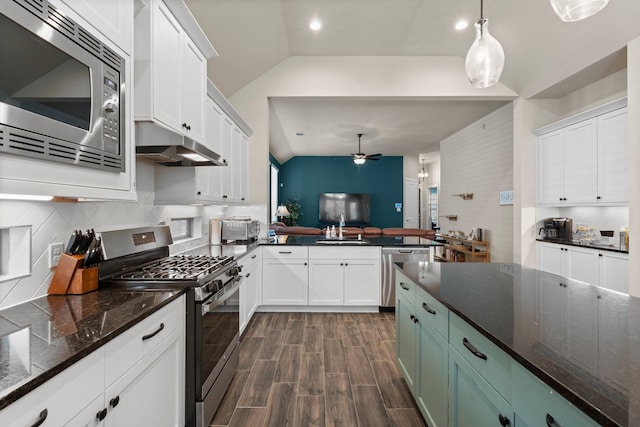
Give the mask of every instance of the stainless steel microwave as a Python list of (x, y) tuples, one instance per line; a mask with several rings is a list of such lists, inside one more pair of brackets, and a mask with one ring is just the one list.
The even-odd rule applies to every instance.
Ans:
[(40, 159), (117, 172), (125, 171), (124, 95), (125, 85), (125, 60), (46, 0), (1, 0), (0, 5), (0, 155), (26, 156)]

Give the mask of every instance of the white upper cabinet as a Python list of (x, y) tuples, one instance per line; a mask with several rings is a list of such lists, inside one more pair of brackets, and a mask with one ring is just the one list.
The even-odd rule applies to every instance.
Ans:
[[(152, 0), (136, 15), (134, 36), (135, 56), (135, 119), (139, 121), (155, 121), (182, 135), (204, 144), (204, 122), (206, 91), (206, 59), (216, 54), (209, 42), (197, 44), (193, 41), (185, 27), (176, 17), (173, 10), (161, 0)], [(179, 11), (186, 7), (181, 2), (169, 2)], [(192, 26), (197, 34), (202, 31), (193, 20)]]
[(626, 99), (622, 99), (590, 111), (545, 127), (535, 132), (538, 136), (538, 205), (569, 206), (592, 205), (619, 205), (628, 203), (627, 118)]
[(598, 198), (601, 203), (625, 203), (629, 201), (628, 190), (628, 139), (627, 126), (628, 122), (627, 107), (602, 115), (598, 119)]
[(91, 23), (102, 35), (110, 40), (128, 54), (132, 55), (134, 0), (59, 0), (66, 4), (87, 21)]

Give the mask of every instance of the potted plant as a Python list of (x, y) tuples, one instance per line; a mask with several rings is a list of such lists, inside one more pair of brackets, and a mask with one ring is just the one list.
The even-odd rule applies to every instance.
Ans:
[(283, 217), (282, 220), (283, 223), (288, 226), (298, 226), (298, 218), (303, 214), (301, 206), (297, 199), (289, 199), (284, 203), (290, 215), (287, 217)]

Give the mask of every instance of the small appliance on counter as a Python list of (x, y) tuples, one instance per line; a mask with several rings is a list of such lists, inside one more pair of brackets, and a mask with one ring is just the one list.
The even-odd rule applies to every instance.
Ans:
[(543, 240), (564, 241), (571, 242), (573, 237), (573, 222), (571, 218), (561, 217), (549, 218), (543, 220), (543, 225), (539, 230), (539, 235)]
[(251, 242), (257, 240), (260, 230), (260, 225), (258, 221), (247, 218), (232, 218), (223, 220), (222, 221), (221, 231), (222, 243), (226, 243), (230, 241), (239, 242)]

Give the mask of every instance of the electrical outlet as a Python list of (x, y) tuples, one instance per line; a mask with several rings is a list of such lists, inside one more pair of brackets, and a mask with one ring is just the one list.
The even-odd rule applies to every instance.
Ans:
[(49, 269), (57, 266), (64, 249), (64, 243), (53, 243), (49, 245)]

